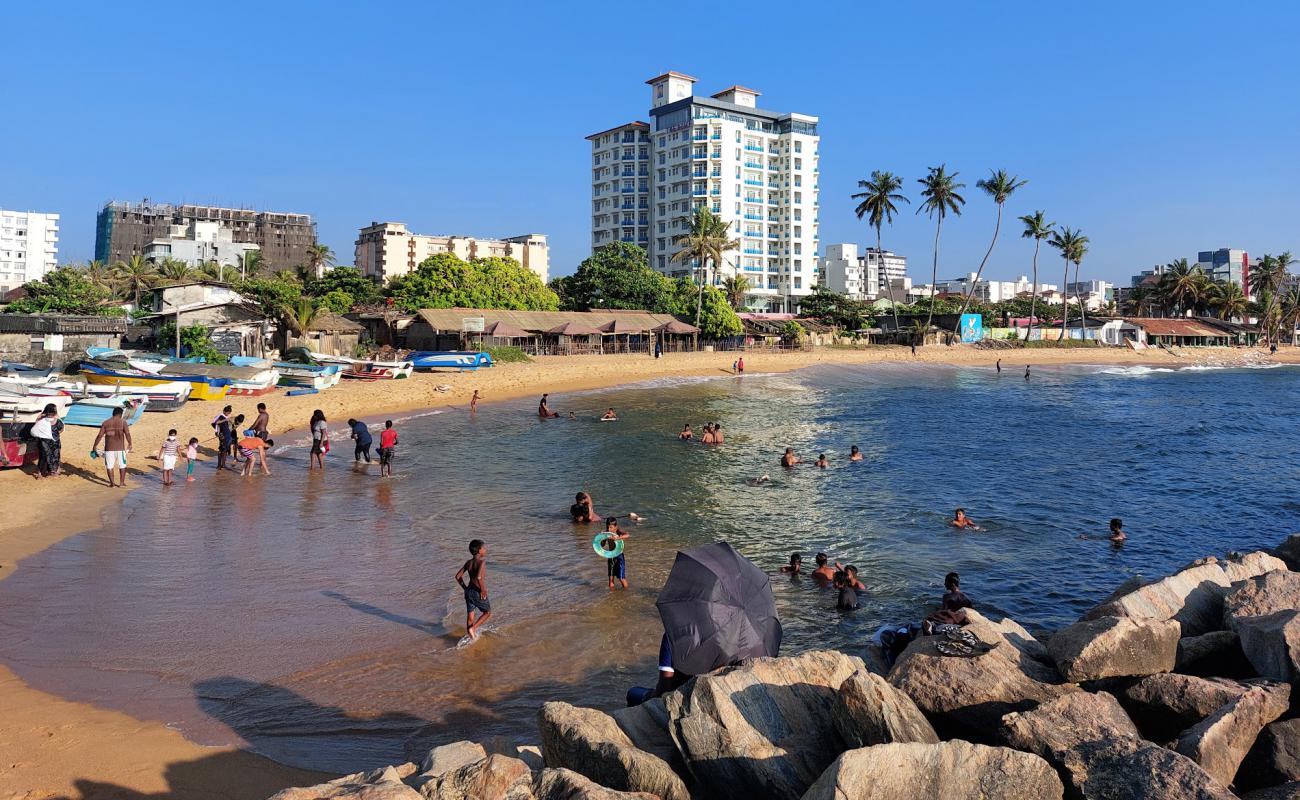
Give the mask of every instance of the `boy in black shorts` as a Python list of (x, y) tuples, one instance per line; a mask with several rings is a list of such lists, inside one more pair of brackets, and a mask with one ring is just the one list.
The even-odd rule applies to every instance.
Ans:
[[(479, 629), (492, 614), (485, 581), (486, 544), (476, 538), (469, 543), (469, 551), (472, 556), (455, 575), (455, 580), (463, 590), (467, 608), (467, 635), (472, 639), (477, 639)], [(480, 612), (476, 620), (474, 614), (475, 610)]]
[[(625, 591), (628, 587), (628, 582), (626, 578), (626, 570), (625, 555), (621, 553), (615, 557), (607, 559), (608, 577), (608, 584), (611, 592), (615, 587), (615, 581), (618, 580)], [(606, 521), (606, 535), (602, 542), (602, 548), (613, 551), (616, 540), (626, 540), (629, 535), (620, 529), (616, 517), (608, 517)]]

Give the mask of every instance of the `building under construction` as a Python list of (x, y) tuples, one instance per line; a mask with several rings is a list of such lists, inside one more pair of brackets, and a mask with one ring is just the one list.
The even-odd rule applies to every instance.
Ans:
[(187, 226), (194, 222), (215, 222), (231, 232), (234, 242), (256, 244), (260, 249), (265, 267), (275, 270), (305, 265), (308, 260), (307, 247), (316, 244), (316, 227), (310, 215), (191, 205), (177, 205), (153, 203), (146, 199), (138, 204), (113, 201), (106, 203), (97, 216), (95, 259), (110, 264), (143, 255), (145, 249), (156, 239), (167, 239), (173, 226)]

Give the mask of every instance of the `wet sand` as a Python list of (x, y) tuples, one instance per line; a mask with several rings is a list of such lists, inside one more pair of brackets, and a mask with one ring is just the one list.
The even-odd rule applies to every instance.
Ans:
[[(0, 726), (0, 751), (8, 756), (0, 767), (0, 798), (89, 797), (262, 798), (282, 786), (314, 782), (314, 777), (236, 749), (199, 747), (165, 726), (57, 698), (29, 688), (7, 670), (0, 667), (0, 705), (8, 712)], [(347, 383), (320, 395), (289, 398), (279, 393), (263, 398), (271, 409), (273, 434), (303, 433), (312, 408), (323, 408), (337, 433), (348, 416), (374, 417), (413, 409), (452, 406), (464, 409), (473, 390), (479, 389), (484, 403), (550, 392), (554, 395), (670, 376), (706, 376), (728, 371), (735, 354), (670, 354), (657, 361), (646, 356), (600, 356), (540, 359), (531, 363), (505, 365), (480, 373), (418, 375), (404, 382)], [(23, 497), (27, 502), (9, 502), (0, 528), (0, 580), (12, 573), (19, 560), (75, 533), (112, 522), (117, 500), (126, 492), (107, 488), (100, 462), (88, 459), (95, 429), (70, 426), (64, 433), (64, 458), (69, 477), (39, 481), (12, 469), (0, 474), (6, 498)], [(1160, 352), (1135, 353), (1125, 350), (983, 350), (931, 346), (914, 359), (905, 347), (746, 355), (747, 373), (779, 372), (819, 364), (857, 364), (898, 361), (992, 366), (1001, 357), (1005, 370), (1023, 370), (1025, 364), (1156, 364), (1167, 366), (1261, 358), (1261, 350), (1194, 350), (1180, 357)], [(192, 403), (174, 413), (148, 414), (132, 430), (136, 442), (130, 470), (153, 481), (159, 465), (152, 456), (168, 428), (176, 427), (183, 438), (208, 435), (208, 422), (224, 403)], [(257, 398), (235, 398), (229, 402), (251, 418)], [(1300, 362), (1300, 353), (1286, 347), (1274, 361)], [(274, 463), (271, 468), (301, 469), (301, 464)], [(204, 460), (213, 458), (209, 443), (205, 443)]]

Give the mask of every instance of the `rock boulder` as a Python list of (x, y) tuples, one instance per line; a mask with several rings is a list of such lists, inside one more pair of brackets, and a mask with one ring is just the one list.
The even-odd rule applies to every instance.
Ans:
[(1263, 728), (1286, 712), (1289, 704), (1290, 688), (1288, 684), (1255, 685), (1182, 734), (1174, 749), (1200, 764), (1205, 771), (1224, 784), (1231, 784), (1240, 765)]
[(543, 758), (548, 767), (573, 770), (603, 786), (621, 791), (650, 793), (664, 800), (689, 800), (689, 793), (683, 781), (663, 759), (637, 748), (610, 715), (595, 709), (577, 707), (561, 702), (546, 702), (539, 711), (539, 728)]
[(672, 737), (699, 786), (699, 795), (720, 800), (797, 799), (847, 747), (833, 722), (840, 687), (853, 673), (866, 670), (862, 660), (832, 651), (812, 651), (793, 657), (750, 659), (742, 664), (697, 677), (681, 689), (665, 696)]
[(1002, 653), (1011, 659), (1025, 673), (1036, 680), (1049, 683), (1058, 683), (1062, 680), (1045, 645), (1037, 640), (1021, 625), (1009, 617), (995, 623), (973, 609), (967, 609), (968, 624), (965, 629), (987, 644), (1009, 646)]
[(1173, 670), (1182, 626), (1175, 620), (1138, 619), (1113, 616), (1080, 620), (1052, 636), (1048, 643), (1048, 650), (1061, 674), (1068, 680), (1074, 682), (1124, 676), (1143, 676)]
[(675, 746), (668, 729), (669, 720), (666, 707), (662, 698), (653, 698), (636, 706), (617, 709), (610, 713), (618, 726), (638, 749), (659, 757), (670, 764), (680, 774), (685, 774), (685, 764)]
[(1249, 678), (1255, 676), (1255, 671), (1242, 652), (1239, 637), (1234, 631), (1222, 630), (1179, 639), (1174, 672), (1203, 677)]
[(1255, 789), (1283, 783), (1300, 781), (1300, 718), (1271, 723), (1260, 734), (1238, 771), (1235, 782), (1238, 787), (1244, 789)]
[(1286, 784), (1247, 793), (1241, 796), (1243, 800), (1300, 800), (1300, 782), (1291, 782)]
[(659, 800), (656, 795), (642, 792), (624, 792), (607, 788), (593, 782), (582, 775), (567, 769), (543, 769), (537, 776), (534, 782), (533, 789), (535, 800)]
[(992, 747), (955, 740), (941, 743), (901, 743), (885, 744), (848, 751), (835, 760), (805, 794), (802, 800), (931, 800), (935, 798), (981, 798), (985, 800), (1059, 800), (1063, 795), (1063, 785), (1052, 767), (1038, 756), (1000, 747)]
[(1012, 648), (1001, 644), (985, 654), (969, 658), (943, 656), (936, 648), (937, 637), (923, 637), (913, 641), (899, 658), (889, 676), (889, 683), (912, 699), (929, 720), (943, 739), (957, 737), (978, 742), (996, 743), (994, 736), (1004, 714), (1028, 709), (1072, 691), (1077, 691), (1077, 687), (1055, 685), (1035, 680), (1021, 670), (1008, 653)]
[(533, 800), (534, 796), (532, 789), (533, 774), (524, 761), (496, 753), (441, 775), (421, 785), (420, 793), (428, 800)]
[(1238, 634), (1243, 652), (1259, 675), (1272, 680), (1291, 682), (1300, 679), (1300, 610), (1300, 572), (1275, 571), (1246, 580), (1232, 591), (1225, 600), (1225, 620), (1229, 628)]
[(431, 749), (420, 763), (421, 777), (434, 778), (481, 760), (487, 757), (488, 753), (483, 745), (469, 741), (461, 741), (439, 746)]
[(1120, 702), (1142, 732), (1144, 737), (1156, 742), (1168, 742), (1174, 740), (1181, 732), (1198, 723), (1247, 691), (1249, 686), (1240, 682), (1224, 679), (1209, 679), (1170, 673), (1164, 673), (1146, 677), (1116, 694)]
[(269, 800), (422, 800), (422, 795), (401, 781), (414, 772), (414, 765), (403, 765), (410, 769), (390, 767), (349, 775), (311, 787), (285, 789), (272, 796)]
[(1273, 554), (1282, 560), (1286, 564), (1288, 569), (1295, 571), (1300, 570), (1300, 534), (1291, 534), (1283, 543), (1273, 550)]
[(851, 676), (841, 685), (834, 713), (834, 720), (837, 730), (848, 747), (855, 748), (898, 742), (937, 743), (939, 740), (933, 728), (909, 696), (896, 689), (880, 676), (866, 671), (858, 671)]

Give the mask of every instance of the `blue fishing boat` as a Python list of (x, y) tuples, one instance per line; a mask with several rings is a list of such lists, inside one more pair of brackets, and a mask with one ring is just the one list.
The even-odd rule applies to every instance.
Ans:
[(149, 402), (147, 398), (125, 399), (118, 397), (89, 397), (75, 400), (68, 409), (66, 414), (63, 418), (64, 424), (97, 427), (111, 417), (114, 409), (124, 408), (123, 416), (129, 425), (135, 424), (142, 416)]
[(410, 354), (409, 359), (414, 365), (416, 369), (454, 369), (474, 371), (482, 367), (490, 367), (494, 366), (491, 356), (484, 352), (454, 351), (415, 351)]

